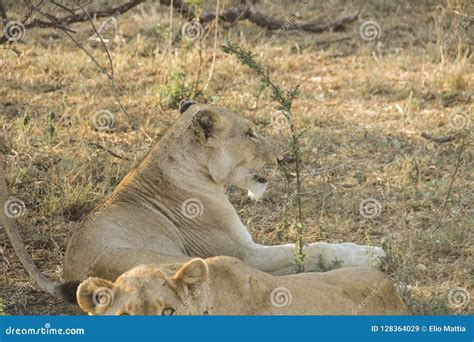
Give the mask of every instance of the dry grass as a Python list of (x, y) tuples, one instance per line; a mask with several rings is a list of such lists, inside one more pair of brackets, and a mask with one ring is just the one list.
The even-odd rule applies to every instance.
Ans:
[[(473, 13), (470, 1), (449, 1), (450, 6), (441, 11), (436, 5), (447, 6), (443, 1), (407, 5), (404, 1), (367, 1), (359, 23), (349, 26), (347, 31), (317, 35), (286, 32), (266, 49), (265, 45), (271, 34), (246, 23), (240, 23), (229, 31), (222, 31), (218, 39), (230, 38), (256, 53), (270, 69), (277, 83), (287, 87), (301, 84), (301, 96), (294, 104), (297, 125), (304, 130), (304, 215), (308, 226), (307, 241), (352, 242), (383, 245), (390, 255), (383, 268), (397, 283), (412, 312), (416, 314), (455, 314), (472, 312), (472, 302), (461, 307), (450, 305), (447, 300), (449, 289), (460, 287), (472, 292), (473, 173), (472, 124), (474, 120), (472, 55), (463, 54), (463, 47), (472, 42), (472, 31), (463, 32), (451, 45), (449, 54), (440, 55), (439, 45), (459, 24), (457, 13)], [(26, 44), (15, 45), (20, 55), (11, 50), (0, 50), (0, 135), (0, 141), (7, 153), (7, 175), (13, 195), (26, 203), (27, 211), (20, 219), (26, 244), (37, 265), (55, 279), (61, 279), (61, 262), (68, 238), (78, 226), (80, 219), (106, 196), (129, 170), (133, 168), (179, 114), (166, 103), (169, 94), (189, 91), (202, 63), (202, 79), (206, 79), (212, 56), (212, 32), (203, 40), (201, 62), (197, 43), (186, 43), (175, 37), (171, 65), (165, 34), (169, 21), (167, 10), (157, 11), (139, 9), (118, 19), (123, 39), (110, 45), (121, 99), (129, 114), (130, 120), (120, 111), (108, 81), (81, 51), (59, 33), (47, 30), (27, 31)], [(251, 72), (218, 50), (213, 78), (203, 97), (210, 102), (228, 107), (255, 121), (263, 132), (279, 141), (284, 149), (289, 140), (288, 131), (278, 118), (266, 93), (262, 94)], [(6, 314), (52, 314), (73, 313), (71, 309), (38, 290), (17, 260), (4, 232), (0, 230), (2, 261), (0, 272), (0, 292)], [(255, 204), (246, 199), (242, 191), (230, 188), (230, 196), (243, 220), (250, 228), (257, 241), (267, 244), (281, 243), (292, 239), (285, 222), (291, 221), (284, 177), (279, 175), (263, 201)], [(349, 12), (362, 6), (335, 0), (332, 4), (312, 5), (302, 13), (303, 17), (322, 16), (343, 8)], [(367, 19), (377, 20), (384, 31), (378, 42), (364, 42), (357, 35), (358, 24)], [(105, 108), (115, 115), (115, 126), (110, 132), (97, 132), (92, 123), (93, 116)], [(363, 218), (359, 212), (360, 201), (372, 197), (381, 203), (381, 212), (373, 219)], [(435, 136), (456, 134), (454, 141), (441, 144), (428, 141), (420, 136), (423, 131)], [(471, 120), (471, 126), (457, 131), (450, 122), (458, 112)], [(75, 25), (82, 43), (93, 33), (88, 24)], [(281, 6), (264, 4), (266, 11), (283, 16)], [(91, 144), (99, 144), (128, 159), (117, 158)], [(103, 65), (107, 65), (105, 54), (95, 47), (94, 54)], [(331, 44), (323, 43), (346, 36), (351, 39)], [(173, 32), (178, 33), (181, 21), (175, 18)], [(297, 6), (283, 10), (288, 16)], [(175, 76), (182, 69), (184, 77)]]

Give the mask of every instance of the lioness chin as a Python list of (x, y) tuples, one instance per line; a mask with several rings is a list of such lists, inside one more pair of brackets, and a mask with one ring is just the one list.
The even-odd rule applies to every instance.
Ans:
[(140, 265), (123, 274), (113, 283), (104, 279), (92, 277), (81, 283), (77, 292), (77, 298), (81, 309), (92, 315), (281, 315), (345, 315), (349, 314), (374, 315), (401, 315), (407, 313), (407, 308), (398, 295), (391, 280), (375, 269), (367, 267), (344, 268), (323, 273), (307, 273), (283, 276), (273, 276), (253, 269), (237, 259), (229, 257), (214, 257), (204, 260), (199, 258), (183, 263), (164, 265)]

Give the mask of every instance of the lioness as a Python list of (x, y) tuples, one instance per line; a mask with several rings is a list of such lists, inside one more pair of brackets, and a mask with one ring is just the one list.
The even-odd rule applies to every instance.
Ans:
[(344, 268), (323, 273), (305, 273), (283, 276), (274, 276), (253, 269), (237, 259), (229, 257), (213, 257), (205, 260), (197, 258), (187, 262), (173, 265), (140, 265), (120, 276), (114, 283), (101, 278), (91, 277), (80, 284), (76, 295), (81, 309), (92, 315), (245, 315), (334, 315), (351, 314), (374, 315), (402, 315), (407, 313), (407, 308), (397, 293), (391, 281), (380, 272), (370, 267)]
[[(254, 125), (248, 120), (223, 108), (200, 104), (188, 100), (181, 103), (180, 109), (182, 116), (168, 130), (139, 166), (127, 175), (107, 200), (94, 211), (99, 215), (92, 214), (81, 229), (74, 234), (68, 246), (64, 261), (64, 277), (68, 280), (82, 280), (89, 276), (97, 276), (112, 280), (137, 265), (189, 260), (193, 257), (230, 256), (238, 258), (254, 268), (277, 275), (293, 273), (294, 245), (265, 246), (255, 243), (225, 194), (225, 185), (230, 184), (248, 190), (251, 197), (257, 199), (261, 197), (278, 163), (278, 150), (258, 133)], [(332, 244), (320, 242), (307, 245), (304, 269), (313, 271), (321, 259), (328, 266), (337, 260), (344, 266), (368, 265), (369, 255), (384, 256), (384, 250), (351, 244)]]
[[(64, 278), (72, 283), (63, 286), (50, 282), (34, 265), (25, 250), (14, 221), (1, 212), (0, 221), (5, 227), (15, 249), (26, 269), (45, 290), (58, 296), (74, 299), (77, 284), (91, 275), (114, 281), (120, 275), (138, 265), (187, 261), (194, 257), (229, 256), (238, 258), (253, 268), (277, 275), (291, 274), (293, 270), (294, 244), (266, 246), (255, 243), (226, 196), (225, 185), (231, 184), (248, 190), (250, 197), (257, 199), (261, 197), (278, 163), (278, 154), (276, 148), (257, 132), (255, 126), (248, 120), (239, 115), (219, 107), (200, 104), (185, 99), (180, 106), (181, 117), (165, 133), (141, 163), (125, 177), (110, 196), (91, 213), (72, 237), (66, 251), (64, 261)], [(343, 266), (368, 265), (371, 257), (378, 258), (386, 255), (381, 248), (362, 246), (351, 243), (335, 244), (316, 242), (306, 246), (304, 251), (307, 255), (304, 261), (305, 271), (313, 271), (321, 261), (328, 267), (336, 261)], [(0, 202), (5, 203), (8, 198), (5, 180), (1, 180), (5, 185), (0, 191)]]

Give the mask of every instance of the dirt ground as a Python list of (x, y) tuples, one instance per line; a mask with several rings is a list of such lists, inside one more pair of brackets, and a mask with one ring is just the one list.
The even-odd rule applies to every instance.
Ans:
[[(303, 214), (306, 226), (305, 241), (351, 242), (383, 246), (389, 256), (381, 269), (394, 280), (413, 315), (473, 314), (473, 202), (474, 190), (473, 163), (474, 81), (472, 48), (474, 44), (474, 6), (472, 1), (312, 1), (305, 6), (302, 0), (283, 5), (282, 1), (261, 1), (258, 8), (270, 15), (290, 20), (297, 11), (296, 20), (326, 19), (361, 11), (358, 20), (337, 31), (315, 34), (283, 30), (277, 34), (241, 20), (230, 28), (218, 26), (217, 47), (229, 39), (254, 52), (260, 62), (267, 66), (275, 83), (288, 88), (300, 85), (301, 94), (294, 103), (295, 123), (303, 132)], [(191, 96), (232, 109), (255, 121), (261, 132), (279, 142), (283, 151), (289, 151), (289, 127), (251, 71), (214, 46), (214, 27), (192, 42), (181, 35), (182, 19), (174, 12), (171, 26), (169, 8), (145, 3), (123, 15), (104, 34), (113, 61), (116, 91), (90, 58), (58, 29), (28, 29), (22, 41), (0, 48), (0, 146), (7, 154), (7, 176), (12, 196), (24, 201), (26, 209), (19, 219), (25, 243), (37, 266), (55, 280), (61, 280), (61, 265), (68, 239), (86, 214), (109, 194), (114, 187), (141, 159), (179, 114), (174, 107), (177, 98)], [(294, 207), (287, 190), (287, 178), (279, 173), (262, 201), (254, 203), (240, 190), (229, 187), (229, 195), (242, 219), (260, 244), (277, 244), (291, 241)], [(23, 269), (2, 228), (0, 232), (0, 313), (17, 315), (78, 314), (75, 310), (41, 291)], [(93, 31), (89, 23), (73, 24), (77, 41), (88, 49), (106, 69), (110, 62), (99, 44), (88, 43)], [(371, 41), (362, 40), (359, 30), (363, 22), (374, 20), (381, 29), (380, 37)], [(115, 122), (109, 131), (96, 130), (93, 118), (103, 110), (111, 112)], [(375, 203), (375, 212), (365, 212), (366, 201)], [(17, 4), (11, 12), (20, 16), (24, 9)], [(205, 91), (194, 91), (203, 88), (212, 69), (212, 76)], [(120, 108), (115, 93), (128, 113), (128, 118)], [(204, 5), (212, 11), (215, 2)], [(233, 6), (228, 0), (220, 6)], [(107, 19), (96, 19), (99, 26)]]

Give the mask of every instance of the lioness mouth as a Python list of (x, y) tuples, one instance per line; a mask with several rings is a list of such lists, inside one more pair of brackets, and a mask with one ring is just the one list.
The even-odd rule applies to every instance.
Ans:
[(257, 175), (253, 177), (255, 178), (254, 179), (259, 183), (266, 183), (268, 182), (266, 178), (262, 176)]

